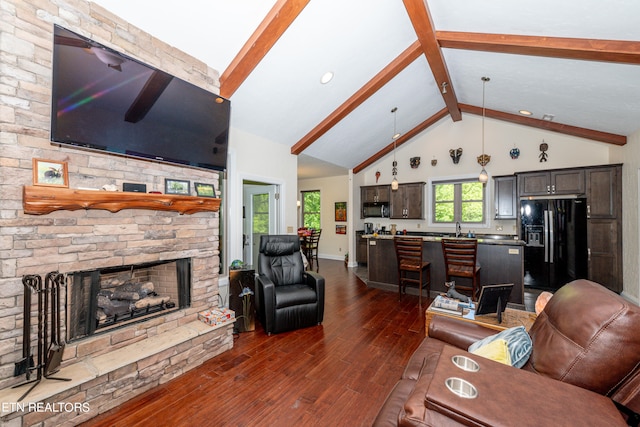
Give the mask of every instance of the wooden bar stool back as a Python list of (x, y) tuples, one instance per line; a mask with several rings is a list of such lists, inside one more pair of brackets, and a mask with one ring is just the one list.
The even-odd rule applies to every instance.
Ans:
[(480, 286), (479, 281), (480, 267), (477, 262), (477, 239), (442, 239), (441, 241), (445, 265), (446, 281), (451, 281), (451, 277), (471, 278), (471, 286), (459, 286), (457, 283), (455, 289), (459, 291), (462, 290), (470, 291), (472, 300), (477, 297), (477, 292)]
[(423, 242), (422, 238), (396, 237), (394, 241), (398, 267), (399, 301), (406, 290), (407, 284), (416, 285), (419, 290), (419, 306), (422, 307), (422, 290), (426, 284), (427, 292), (427, 297), (429, 297), (430, 289), (430, 262), (423, 260)]

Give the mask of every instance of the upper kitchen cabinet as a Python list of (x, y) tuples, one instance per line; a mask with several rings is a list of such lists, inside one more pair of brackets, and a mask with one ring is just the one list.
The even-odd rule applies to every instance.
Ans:
[(518, 197), (517, 190), (517, 183), (515, 174), (510, 176), (499, 176), (493, 177), (494, 183), (495, 219), (517, 219), (517, 201)]
[(375, 185), (373, 186), (361, 186), (361, 203), (371, 203), (390, 202), (390, 185)]
[(517, 173), (519, 196), (563, 195), (572, 194), (583, 194), (585, 191), (585, 177), (583, 169), (562, 169), (564, 170)]
[(621, 210), (621, 165), (612, 165), (603, 167), (588, 169), (586, 171), (586, 189), (588, 201), (588, 214), (589, 218), (614, 219), (618, 217)]
[(390, 218), (395, 219), (424, 219), (424, 209), (423, 198), (425, 183), (424, 182), (399, 184), (397, 191), (391, 191)]

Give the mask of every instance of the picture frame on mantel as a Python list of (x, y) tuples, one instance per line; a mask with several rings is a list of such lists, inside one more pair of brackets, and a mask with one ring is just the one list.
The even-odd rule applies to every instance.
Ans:
[(32, 162), (33, 174), (33, 185), (65, 188), (69, 188), (68, 169), (67, 162), (61, 161), (43, 159), (33, 158)]
[(190, 195), (190, 181), (186, 180), (179, 180), (175, 179), (165, 178), (165, 194), (184, 195)]
[(206, 197), (215, 198), (216, 196), (215, 188), (213, 184), (210, 184), (194, 182), (194, 185), (196, 193), (198, 197)]

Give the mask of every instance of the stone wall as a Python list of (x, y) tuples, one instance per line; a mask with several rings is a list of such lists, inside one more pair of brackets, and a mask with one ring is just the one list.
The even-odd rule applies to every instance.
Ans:
[[(201, 309), (218, 306), (219, 231), (219, 213), (199, 213), (191, 215), (147, 210), (125, 210), (115, 213), (99, 210), (77, 211), (59, 211), (42, 216), (25, 215), (22, 208), (22, 187), (32, 184), (32, 158), (40, 158), (68, 162), (70, 188), (99, 188), (106, 184), (114, 184), (121, 189), (123, 182), (145, 183), (148, 190), (163, 191), (165, 177), (211, 183), (218, 189), (218, 173), (56, 146), (49, 142), (53, 25), (57, 24), (215, 93), (219, 90), (219, 74), (199, 61), (143, 32), (91, 2), (80, 0), (0, 0), (0, 304), (0, 390), (22, 379), (13, 377), (14, 363), (22, 357), (22, 276), (26, 274), (45, 274), (51, 271), (65, 272), (178, 258), (192, 258), (192, 306), (143, 324), (126, 327), (111, 334), (69, 344), (65, 351), (63, 366), (69, 366), (88, 356), (93, 357), (192, 322)], [(229, 347), (229, 340), (225, 338), (223, 346)]]

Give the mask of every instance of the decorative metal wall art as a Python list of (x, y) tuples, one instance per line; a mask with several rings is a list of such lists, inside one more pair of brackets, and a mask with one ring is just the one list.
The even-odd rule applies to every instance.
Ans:
[(546, 142), (545, 144), (543, 139), (543, 144), (542, 142), (539, 147), (541, 153), (539, 156), (540, 162), (546, 162), (548, 159), (548, 155), (546, 152), (548, 149), (548, 145)]
[(516, 147), (515, 147), (511, 149), (509, 153), (511, 158), (513, 159), (517, 159), (518, 158), (520, 154), (520, 150)]
[(410, 159), (410, 167), (413, 169), (417, 169), (420, 164), (420, 157), (413, 157), (411, 158)]
[(431, 160), (431, 165), (434, 166), (436, 166), (438, 161), (435, 157)]
[(450, 156), (452, 159), (454, 164), (458, 164), (461, 156), (463, 152), (463, 150), (462, 148), (458, 148), (456, 149), (450, 149), (449, 152)]

